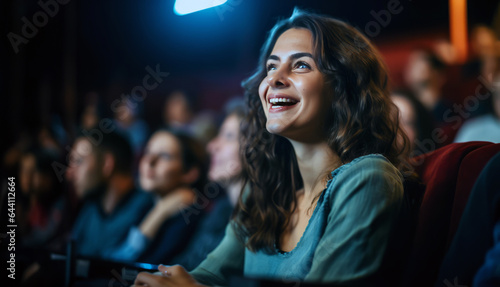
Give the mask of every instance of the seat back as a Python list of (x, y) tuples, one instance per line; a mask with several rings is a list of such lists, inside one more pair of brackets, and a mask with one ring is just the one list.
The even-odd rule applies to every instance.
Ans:
[(481, 171), (493, 156), (500, 152), (500, 144), (488, 144), (469, 153), (464, 159), (460, 167), (456, 188), (450, 225), (449, 236), (447, 242), (447, 247), (450, 246), (453, 237), (457, 230), (463, 213), (467, 204), (470, 193)]
[(440, 265), (456, 230), (472, 187), (480, 172), (489, 159), (496, 153), (500, 151), (500, 145), (486, 142), (468, 142), (450, 144), (434, 151), (414, 158), (414, 168), (426, 187), (420, 210), (413, 244), (403, 281), (403, 286), (432, 286), (438, 275)]

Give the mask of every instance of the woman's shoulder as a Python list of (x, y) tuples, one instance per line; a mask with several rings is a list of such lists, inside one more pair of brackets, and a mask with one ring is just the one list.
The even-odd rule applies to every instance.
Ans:
[(370, 174), (371, 173), (394, 174), (399, 176), (401, 175), (397, 168), (387, 159), (383, 155), (379, 154), (369, 154), (356, 158), (350, 162), (343, 165), (332, 171), (332, 177), (353, 176), (353, 173), (357, 173), (362, 174), (366, 173)]
[(399, 170), (387, 159), (382, 154), (370, 154), (356, 158), (350, 162), (343, 165), (333, 171), (332, 172), (332, 178), (328, 183), (327, 188), (330, 190), (353, 190), (357, 189), (370, 190), (374, 189), (377, 190), (382, 189), (386, 190), (391, 189), (402, 190), (403, 177)]

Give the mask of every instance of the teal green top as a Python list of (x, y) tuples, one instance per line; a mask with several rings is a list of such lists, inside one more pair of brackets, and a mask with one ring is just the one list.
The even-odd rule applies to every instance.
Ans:
[(374, 274), (380, 267), (392, 229), (395, 224), (403, 199), (403, 176), (383, 155), (373, 154), (360, 157), (334, 170), (325, 190), (321, 194), (313, 213), (301, 238), (294, 249), (289, 252), (277, 251), (271, 255), (263, 251), (251, 252), (237, 239), (231, 224), (227, 225), (225, 237), (221, 243), (191, 274), (198, 282), (209, 285), (228, 285), (228, 281), (231, 276), (240, 276), (289, 281), (343, 283), (364, 278)]

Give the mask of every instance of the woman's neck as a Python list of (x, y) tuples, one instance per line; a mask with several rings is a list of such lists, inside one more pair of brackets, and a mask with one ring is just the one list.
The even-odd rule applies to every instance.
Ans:
[(321, 142), (312, 144), (308, 143), (303, 143), (291, 140), (292, 145), (294, 148), (299, 168), (302, 178), (304, 186), (304, 199), (309, 200), (307, 201), (314, 199), (318, 193), (322, 191), (326, 186), (326, 179), (330, 172), (341, 165), (341, 161), (338, 155), (333, 151), (331, 149), (326, 142)]

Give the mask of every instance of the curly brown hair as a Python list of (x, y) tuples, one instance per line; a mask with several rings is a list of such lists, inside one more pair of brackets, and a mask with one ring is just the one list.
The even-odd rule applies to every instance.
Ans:
[(340, 158), (343, 164), (347, 163), (360, 156), (376, 153), (384, 155), (389, 161), (404, 173), (409, 167), (407, 159), (410, 151), (408, 139), (399, 126), (397, 109), (389, 97), (388, 78), (384, 62), (378, 52), (366, 38), (352, 26), (333, 18), (303, 11), (296, 8), (290, 18), (278, 22), (271, 31), (261, 50), (259, 64), (255, 73), (243, 83), (248, 110), (248, 114), (241, 127), (242, 131), (241, 145), (245, 182), (250, 189), (240, 197), (239, 203), (234, 215), (236, 233), (251, 251), (263, 250), (271, 253), (275, 251), (275, 243), (288, 224), (297, 202), (296, 193), (303, 185), (295, 154), (290, 142), (283, 137), (269, 133), (266, 129), (266, 117), (258, 93), (259, 85), (267, 75), (266, 61), (280, 35), (291, 28), (304, 28), (309, 30), (313, 36), (314, 60), (325, 78), (325, 82), (329, 88), (332, 100), (330, 108), (325, 119), (324, 137), (330, 147)]

